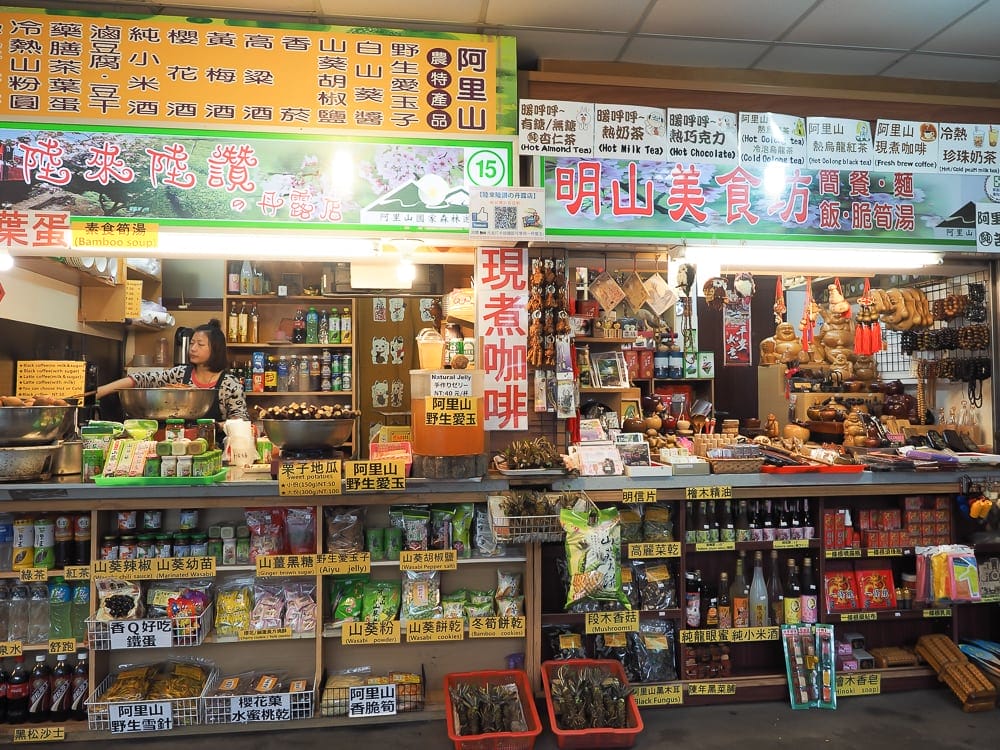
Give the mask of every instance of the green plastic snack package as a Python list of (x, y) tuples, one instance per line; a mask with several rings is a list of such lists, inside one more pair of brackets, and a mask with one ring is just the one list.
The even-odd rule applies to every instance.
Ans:
[(560, 510), (560, 521), (566, 535), (565, 540), (566, 559), (570, 580), (567, 593), (566, 609), (585, 599), (620, 602), (624, 608), (630, 609), (631, 605), (622, 588), (620, 560), (621, 542), (620, 538), (619, 513), (616, 508), (579, 511), (566, 509)]

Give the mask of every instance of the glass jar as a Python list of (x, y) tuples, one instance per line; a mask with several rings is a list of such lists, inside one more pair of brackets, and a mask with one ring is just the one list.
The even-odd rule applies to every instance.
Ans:
[(119, 549), (119, 539), (117, 535), (107, 535), (102, 538), (102, 542), (100, 552), (100, 560), (117, 560)]
[(178, 558), (191, 556), (190, 547), (190, 536), (186, 533), (182, 532), (174, 533), (173, 540), (173, 556)]
[(172, 556), (173, 545), (172, 544), (172, 537), (168, 532), (155, 535), (156, 557), (161, 558), (168, 558)]
[(203, 557), (208, 556), (208, 535), (202, 531), (191, 535), (190, 540), (190, 556), (195, 557)]
[(136, 558), (137, 542), (136, 536), (132, 535), (124, 535), (120, 537), (118, 551), (118, 560), (130, 560)]
[(154, 539), (154, 535), (150, 534), (140, 534), (137, 541), (135, 558), (138, 559), (150, 559), (156, 557), (156, 552)]
[(207, 550), (208, 556), (214, 558), (217, 565), (223, 565), (223, 542), (220, 536), (215, 536), (213, 535), (208, 537)]

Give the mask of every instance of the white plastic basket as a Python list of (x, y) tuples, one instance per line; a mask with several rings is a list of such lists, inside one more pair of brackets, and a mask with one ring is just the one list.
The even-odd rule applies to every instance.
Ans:
[[(206, 696), (201, 699), (204, 709), (203, 715), (205, 724), (219, 724), (285, 721), (312, 718), (315, 704), (315, 688), (303, 691), (254, 695), (226, 696)], [(237, 713), (243, 715), (242, 720), (233, 716), (235, 700)]]
[[(201, 695), (189, 698), (179, 698), (166, 701), (149, 700), (137, 701), (125, 701), (121, 703), (134, 707), (137, 714), (142, 714), (144, 707), (151, 708), (157, 704), (167, 702), (171, 704), (173, 727), (192, 726), (202, 723), (200, 709), (202, 696), (214, 690), (219, 680), (220, 674), (218, 669), (212, 669), (201, 693)], [(114, 674), (108, 674), (86, 702), (88, 709), (88, 728), (93, 731), (111, 731), (110, 702), (100, 700), (118, 677)]]
[[(121, 620), (104, 621), (91, 617), (86, 620), (88, 639), (91, 649), (98, 651), (111, 649), (112, 633), (117, 632), (128, 634), (136, 639), (135, 644), (130, 644), (129, 648), (143, 648), (143, 628), (135, 624), (151, 620)], [(195, 617), (182, 617), (171, 620), (171, 648), (198, 646), (202, 644), (214, 621), (214, 603), (208, 606), (202, 614)], [(134, 634), (129, 631), (134, 627), (138, 631)], [(162, 618), (151, 618), (156, 621)]]

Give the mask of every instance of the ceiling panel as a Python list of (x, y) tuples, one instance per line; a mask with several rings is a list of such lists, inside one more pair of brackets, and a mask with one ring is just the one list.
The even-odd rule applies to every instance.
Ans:
[(924, 54), (910, 54), (885, 71), (884, 75), (892, 77), (915, 78), (937, 80), (979, 82), (995, 82), (1000, 80), (1000, 60), (986, 60), (979, 58), (966, 58)]
[(840, 48), (782, 45), (777, 45), (769, 51), (754, 65), (754, 69), (788, 72), (843, 75), (874, 76), (899, 59), (902, 53), (866, 50), (851, 50)]
[(785, 37), (784, 41), (821, 44), (903, 49), (910, 49), (933, 36), (943, 27), (959, 18), (982, 0), (825, 0), (812, 11)]
[[(753, 40), (776, 40), (797, 19), (814, 4), (816, 0), (785, 0), (762, 3), (757, 0), (659, 0), (650, 11), (641, 28), (642, 33), (678, 35), (676, 36), (706, 36)], [(711, 24), (707, 23), (706, 19), (712, 19)]]
[(490, 0), (485, 20), (488, 24), (518, 27), (545, 27), (549, 28), (603, 30), (615, 32), (628, 32), (636, 25), (650, 0), (587, 0), (559, 1), (538, 0)]
[(947, 52), (996, 56), (1000, 50), (1000, 40), (997, 35), (1000, 30), (1000, 0), (991, 0), (973, 11), (933, 38), (924, 46), (925, 50)]
[(705, 67), (746, 68), (767, 49), (767, 45), (763, 44), (709, 41), (681, 40), (664, 37), (637, 37), (630, 42), (621, 58), (621, 62), (641, 63), (655, 65), (675, 65)]
[(517, 34), (517, 54), (519, 67), (531, 66), (532, 69), (539, 58), (569, 60), (606, 61), (615, 61), (629, 38), (623, 34), (610, 34), (533, 31), (524, 31)]

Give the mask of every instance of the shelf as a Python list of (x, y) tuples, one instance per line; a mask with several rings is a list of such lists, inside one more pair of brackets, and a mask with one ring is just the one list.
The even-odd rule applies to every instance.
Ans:
[(126, 264), (126, 270), (127, 278), (135, 280), (141, 280), (144, 282), (149, 282), (155, 284), (160, 284), (162, 281), (160, 274), (153, 274), (128, 264)]
[(324, 301), (338, 300), (344, 304), (353, 300), (350, 296), (338, 295), (333, 296), (313, 295), (279, 296), (275, 293), (271, 294), (253, 295), (232, 294), (226, 296), (226, 302), (239, 300), (271, 302), (279, 303), (300, 302), (307, 302), (314, 303), (313, 306)]
[[(541, 620), (544, 624), (565, 624), (569, 625), (582, 624), (585, 619), (586, 613), (542, 613)], [(679, 608), (672, 608), (663, 610), (639, 610), (640, 620), (680, 620), (683, 616), (683, 610)], [(601, 613), (606, 612), (601, 609)]]
[(292, 640), (316, 640), (316, 633), (303, 633), (293, 634), (287, 638), (271, 638), (259, 640), (242, 640), (237, 636), (220, 636), (213, 632), (205, 637), (203, 643), (222, 644), (274, 643), (279, 641), (284, 642)]
[(251, 349), (255, 350), (266, 349), (287, 349), (291, 348), (316, 349), (353, 349), (353, 344), (349, 343), (332, 343), (323, 344), (319, 343), (315, 344), (284, 342), (233, 343), (227, 343), (227, 349)]
[[(4, 579), (13, 580), (19, 580), (21, 570), (12, 570), (10, 571), (4, 571), (0, 572), (0, 580)], [(58, 576), (64, 576), (64, 569), (49, 569), (46, 571), (49, 579)], [(40, 568), (27, 568), (27, 570), (41, 570)]]
[[(527, 558), (522, 548), (517, 548), (521, 552), (518, 554), (508, 554), (500, 556), (491, 556), (464, 558), (458, 558), (456, 562), (460, 565), (499, 563), (505, 563), (510, 562), (514, 563), (525, 562)], [(371, 567), (376, 567), (399, 566), (399, 560), (381, 560), (371, 562)]]
[[(734, 551), (744, 550), (749, 551), (763, 550), (768, 551), (772, 549), (794, 551), (802, 549), (817, 549), (821, 546), (818, 537), (806, 540), (783, 540), (752, 542), (734, 542)], [(685, 553), (702, 553), (723, 552), (728, 550), (708, 549), (697, 549), (697, 543), (685, 543), (684, 547)], [(800, 544), (807, 541), (805, 546), (793, 546), (785, 542)], [(725, 544), (712, 542), (704, 544)]]
[[(573, 337), (574, 343), (597, 343), (606, 344), (629, 345), (634, 345), (639, 339), (616, 338), (604, 337), (582, 336)], [(649, 348), (647, 347), (638, 347), (641, 348)]]
[[(30, 644), (22, 643), (22, 652), (41, 652), (48, 653), (49, 649), (48, 641), (38, 644)], [(83, 642), (76, 642), (75, 650), (87, 649), (87, 644)]]
[(841, 623), (848, 623), (852, 625), (870, 621), (874, 622), (934, 619), (949, 619), (952, 615), (952, 605), (945, 605), (936, 608), (932, 607), (906, 610), (863, 610), (847, 612), (829, 613), (822, 617), (823, 622), (836, 624)]
[(630, 386), (628, 387), (602, 388), (586, 387), (582, 387), (579, 389), (580, 393), (593, 394), (598, 394), (602, 393), (609, 394), (619, 394), (637, 390), (637, 386)]

